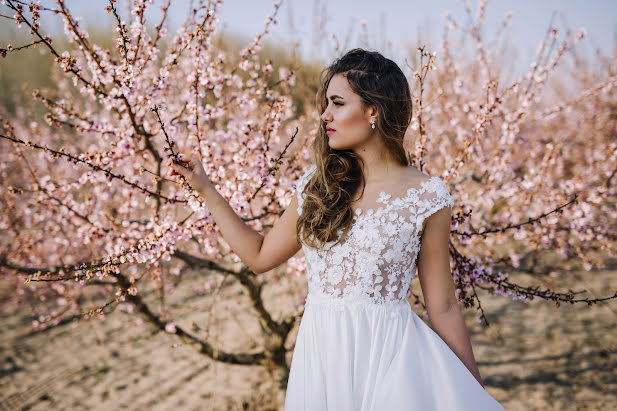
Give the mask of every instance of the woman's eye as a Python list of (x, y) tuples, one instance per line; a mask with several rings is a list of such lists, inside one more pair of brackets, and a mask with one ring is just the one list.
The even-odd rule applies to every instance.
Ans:
[(341, 106), (344, 104), (335, 102), (332, 104), (336, 105)]

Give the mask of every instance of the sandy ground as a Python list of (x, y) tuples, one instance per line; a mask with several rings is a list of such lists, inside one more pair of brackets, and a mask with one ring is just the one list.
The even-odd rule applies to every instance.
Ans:
[[(115, 310), (102, 322), (98, 320), (82, 321), (40, 332), (31, 332), (31, 316), (26, 312), (0, 312), (2, 368), (0, 374), (0, 409), (57, 410), (63, 409), (200, 410), (257, 410), (282, 409), (284, 392), (263, 367), (228, 365), (215, 362), (179, 342), (172, 334), (157, 331), (133, 314)], [(475, 321), (476, 310), (464, 311), (478, 364), (487, 390), (509, 410), (580, 410), (617, 409), (617, 300), (588, 306), (584, 304), (555, 306), (553, 302), (537, 301), (528, 304), (479, 292), (491, 326), (485, 329)], [(203, 283), (204, 274), (193, 273), (175, 292), (167, 296), (169, 310), (180, 325), (189, 328), (191, 322), (206, 324), (207, 318), (213, 321), (208, 338), (229, 351), (257, 352), (263, 343), (261, 327), (250, 313), (240, 286), (234, 283), (228, 288), (233, 298), (221, 299), (212, 307), (212, 297), (194, 296), (190, 290)], [(562, 291), (587, 289), (587, 297), (605, 296), (617, 289), (617, 271), (613, 270), (565, 273), (556, 278), (542, 277), (542, 284)], [(266, 293), (265, 304), (278, 320), (280, 314), (293, 312), (293, 299), (285, 295), (281, 287), (270, 287)], [(513, 279), (524, 284), (540, 284), (534, 277), (518, 273)], [(287, 344), (292, 348), (297, 331), (297, 324)], [(412, 284), (414, 291), (421, 291), (417, 277)], [(304, 285), (304, 278), (298, 278), (298, 284)]]

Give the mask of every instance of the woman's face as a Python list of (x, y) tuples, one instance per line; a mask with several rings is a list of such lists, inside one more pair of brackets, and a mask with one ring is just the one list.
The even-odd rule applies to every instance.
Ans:
[(370, 120), (375, 118), (376, 109), (372, 108), (365, 109), (362, 105), (361, 98), (351, 88), (345, 76), (339, 73), (334, 75), (331, 79), (326, 92), (327, 106), (320, 118), (326, 123), (327, 129), (327, 134), (330, 148), (339, 150), (359, 148), (364, 143), (366, 143), (371, 133), (371, 127)]

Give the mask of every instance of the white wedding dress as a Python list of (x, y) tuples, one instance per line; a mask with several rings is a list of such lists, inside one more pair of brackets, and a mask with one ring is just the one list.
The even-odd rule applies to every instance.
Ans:
[[(432, 177), (416, 188), (410, 187), (404, 196), (396, 198), (382, 191), (377, 201), (382, 204), (366, 211), (355, 210), (354, 222), (345, 241), (332, 247), (334, 241), (319, 249), (302, 245), (307, 265), (308, 292), (293, 354), (284, 407), (285, 411), (314, 411), (475, 410), (500, 410), (504, 409), (479, 383), (451, 349), (411, 308), (406, 298), (406, 292), (415, 273), (417, 256), (420, 248), (420, 233), (424, 219), (444, 206), (454, 206), (447, 187), (439, 177)], [(312, 164), (297, 181), (298, 212), (301, 212), (304, 197), (302, 190), (316, 168)]]

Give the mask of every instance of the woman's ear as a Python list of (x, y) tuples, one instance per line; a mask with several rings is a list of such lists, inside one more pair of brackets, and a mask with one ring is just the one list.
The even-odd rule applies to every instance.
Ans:
[(366, 113), (369, 119), (373, 119), (377, 120), (379, 112), (376, 106), (374, 105), (367, 107)]

